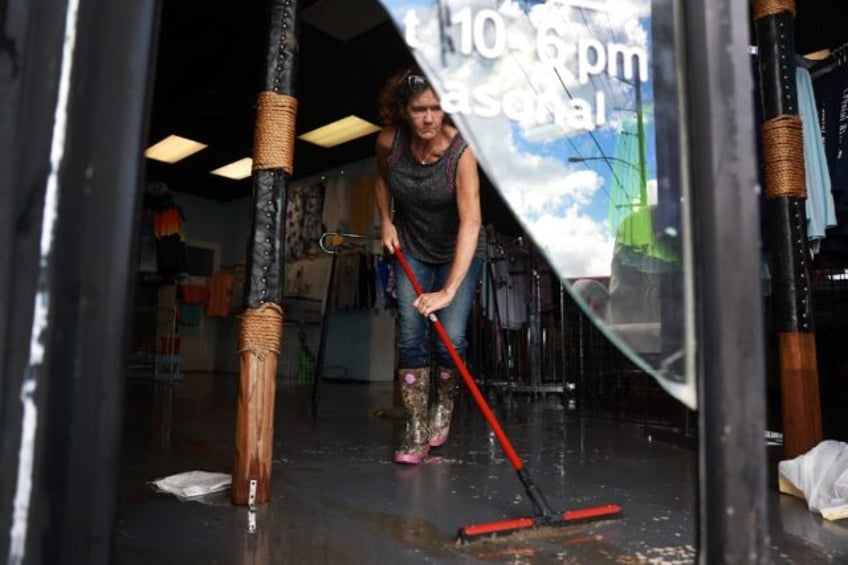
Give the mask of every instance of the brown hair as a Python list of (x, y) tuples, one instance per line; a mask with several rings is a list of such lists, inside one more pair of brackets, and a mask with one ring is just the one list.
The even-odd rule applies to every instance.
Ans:
[(409, 66), (395, 71), (385, 82), (381, 88), (378, 95), (378, 113), (380, 121), (383, 126), (398, 125), (403, 123), (403, 111), (410, 97), (411, 93), (406, 84), (406, 79), (409, 75), (416, 74), (423, 74), (419, 67), (415, 66)]
[[(426, 77), (418, 65), (412, 65), (394, 72), (385, 82), (378, 94), (378, 117), (382, 126), (400, 126), (405, 127), (404, 110), (410, 98), (416, 91), (411, 90), (406, 80), (409, 75), (420, 75)], [(450, 115), (445, 113), (442, 123), (455, 127), (454, 123)]]

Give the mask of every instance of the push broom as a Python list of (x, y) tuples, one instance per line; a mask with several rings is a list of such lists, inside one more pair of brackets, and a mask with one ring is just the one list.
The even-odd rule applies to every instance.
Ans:
[[(622, 512), (621, 506), (617, 504), (610, 504), (594, 507), (557, 512), (553, 511), (539, 488), (532, 480), (528, 471), (498, 422), (437, 316), (431, 312), (429, 319), (444, 344), (478, 406), (498, 440), (506, 456), (515, 470), (534, 508), (534, 516), (468, 525), (458, 529), (458, 538), (462, 541), (467, 542), (486, 537), (496, 537), (540, 526), (551, 526), (558, 527), (575, 525), (593, 521), (619, 517)], [(396, 247), (395, 256), (412, 285), (417, 296), (424, 293), (401, 250)]]

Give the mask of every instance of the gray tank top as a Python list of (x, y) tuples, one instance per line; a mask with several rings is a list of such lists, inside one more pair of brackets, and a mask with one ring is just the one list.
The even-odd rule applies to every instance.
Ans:
[[(405, 254), (424, 262), (435, 263), (445, 263), (453, 260), (459, 221), (456, 199), (456, 176), (459, 160), (468, 145), (458, 131), (446, 150), (435, 163), (422, 165), (413, 158), (409, 145), (409, 135), (404, 128), (397, 128), (387, 160), (390, 186), (394, 210), (393, 221), (397, 230), (401, 248)], [(485, 239), (481, 228), (475, 255), (481, 258), (485, 258)]]

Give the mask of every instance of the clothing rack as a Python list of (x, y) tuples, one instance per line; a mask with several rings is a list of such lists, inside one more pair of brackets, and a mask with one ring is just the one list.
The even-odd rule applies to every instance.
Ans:
[[(809, 71), (812, 79), (815, 79), (826, 74), (835, 69), (844, 65), (848, 60), (848, 43), (845, 43), (832, 51), (827, 57), (819, 60), (814, 60), (808, 59), (801, 55), (795, 54), (795, 60), (796, 66), (805, 68)], [(750, 45), (748, 48), (748, 53), (752, 58), (756, 58), (759, 53), (759, 49), (757, 45)]]
[(380, 239), (375, 236), (349, 233), (333, 232), (325, 232), (321, 237), (319, 241), (319, 245), (323, 251), (329, 254), (336, 255), (344, 251), (352, 251), (357, 252), (366, 250), (365, 245), (370, 241), (375, 241)]
[(810, 65), (809, 69), (812, 79), (815, 79), (826, 74), (835, 69), (844, 65), (848, 60), (848, 42), (835, 49), (827, 58)]
[(322, 325), (318, 351), (316, 355), (312, 397), (313, 407), (317, 407), (320, 396), (320, 382), (323, 377), (325, 349), (329, 324), (330, 308), (333, 296), (333, 288), (337, 259), (340, 254), (364, 251), (368, 242), (380, 239), (376, 237), (360, 234), (336, 232), (324, 232), (319, 240), (319, 246), (326, 253), (332, 255), (332, 260), (325, 295), (325, 304), (322, 315)]

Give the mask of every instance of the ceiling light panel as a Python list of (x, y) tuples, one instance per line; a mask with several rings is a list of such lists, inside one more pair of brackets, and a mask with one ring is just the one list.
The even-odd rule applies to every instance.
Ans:
[(252, 160), (249, 156), (236, 161), (211, 171), (211, 174), (235, 180), (240, 180), (251, 176), (252, 172)]
[(170, 164), (174, 164), (207, 147), (207, 145), (187, 138), (176, 135), (170, 135), (145, 150), (145, 157)]
[(379, 126), (373, 124), (354, 115), (350, 115), (346, 117), (301, 135), (300, 134), (299, 139), (326, 148), (332, 147), (376, 132), (380, 130)]

